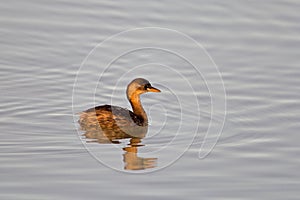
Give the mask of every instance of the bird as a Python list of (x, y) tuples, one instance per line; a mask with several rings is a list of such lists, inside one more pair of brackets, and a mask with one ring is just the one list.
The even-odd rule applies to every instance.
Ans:
[(129, 83), (127, 87), (126, 94), (127, 98), (131, 105), (132, 111), (118, 106), (110, 105), (103, 105), (92, 108), (89, 109), (80, 113), (80, 117), (78, 121), (81, 127), (81, 129), (86, 131), (84, 134), (86, 138), (94, 139), (95, 142), (102, 143), (110, 142), (114, 143), (118, 143), (117, 139), (132, 138), (142, 138), (146, 135), (148, 127), (148, 118), (146, 113), (141, 103), (140, 99), (140, 95), (149, 92), (161, 92), (160, 90), (152, 86), (149, 81), (143, 78), (136, 78)]

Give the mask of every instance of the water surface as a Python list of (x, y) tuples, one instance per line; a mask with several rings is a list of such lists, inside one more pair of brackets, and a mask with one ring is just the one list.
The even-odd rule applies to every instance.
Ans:
[[(299, 193), (299, 130), (300, 110), (299, 71), (299, 19), (299, 3), (295, 1), (253, 1), (249, 2), (225, 1), (189, 1), (132, 2), (90, 1), (57, 1), (45, 2), (30, 0), (25, 2), (11, 1), (1, 5), (0, 34), (1, 48), (0, 121), (2, 129), (1, 134), (0, 199), (99, 199), (150, 199), (154, 197), (165, 199), (298, 199)], [(172, 54), (151, 49), (130, 53), (122, 56), (111, 64), (111, 68), (99, 79), (100, 74), (107, 66), (102, 65), (101, 59), (91, 59), (82, 75), (81, 84), (76, 89), (80, 97), (72, 109), (73, 86), (78, 69), (85, 58), (96, 45), (109, 37), (122, 31), (145, 26), (170, 28), (185, 33), (203, 45), (218, 66), (226, 89), (227, 111), (225, 126), (217, 144), (211, 153), (202, 160), (198, 159), (199, 149), (209, 122), (211, 109), (209, 93), (203, 79), (196, 78), (188, 63)], [(157, 159), (156, 172), (132, 174), (124, 172), (123, 153), (128, 140), (116, 146), (85, 143), (73, 114), (73, 109), (84, 110), (96, 104), (110, 103), (129, 108), (124, 92), (127, 83), (134, 77), (142, 75), (164, 90), (160, 95), (148, 94), (142, 99), (151, 120), (148, 135), (142, 142), (145, 146), (139, 147), (139, 152)], [(198, 119), (196, 113), (202, 115), (194, 142), (179, 160), (168, 167), (161, 169), (172, 155), (180, 155), (192, 138), (195, 124), (193, 120)], [(114, 57), (116, 50), (140, 42), (139, 38), (134, 39), (128, 38), (102, 52), (103, 57)], [(86, 144), (100, 152), (116, 170), (99, 163), (86, 149)], [(182, 80), (172, 69), (181, 73), (196, 88), (196, 100)], [(171, 40), (169, 45), (178, 49), (188, 49), (188, 44), (178, 41)], [(169, 142), (174, 136), (178, 136), (174, 143), (161, 151), (156, 151)], [(179, 118), (179, 101), (183, 105), (185, 118)], [(203, 72), (209, 80), (217, 82), (216, 75)], [(180, 121), (184, 124), (182, 131), (174, 133), (178, 129)], [(143, 66), (133, 72), (129, 70), (138, 66)], [(98, 84), (96, 89), (88, 87), (92, 84)], [(194, 107), (197, 99), (200, 111)], [(172, 66), (169, 70), (161, 64)]]

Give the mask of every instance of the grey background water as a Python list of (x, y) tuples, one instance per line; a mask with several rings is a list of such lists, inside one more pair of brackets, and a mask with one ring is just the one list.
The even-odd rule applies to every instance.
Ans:
[[(115, 2), (109, 1), (55, 1), (47, 2), (30, 0), (3, 2), (0, 7), (1, 73), (1, 91), (0, 108), (1, 116), (0, 199), (121, 199), (184, 199), (298, 199), (300, 186), (298, 131), (300, 127), (299, 55), (300, 39), (299, 13), (300, 3), (292, 0), (284, 1), (191, 1), (187, 2), (175, 1), (158, 1)], [(209, 95), (201, 81), (199, 85), (199, 107), (203, 113), (200, 123), (199, 136), (196, 141), (183, 156), (172, 165), (152, 173), (135, 175), (116, 171), (102, 165), (87, 152), (77, 131), (78, 125), (73, 121), (72, 98), (73, 83), (80, 65), (90, 51), (98, 44), (112, 35), (128, 29), (147, 26), (163, 27), (177, 30), (191, 36), (205, 47), (218, 66), (224, 82), (227, 96), (227, 113), (224, 130), (219, 141), (209, 156), (201, 160), (197, 158), (201, 141), (209, 119)], [(157, 124), (166, 116), (157, 111), (164, 110), (153, 106), (158, 102), (167, 101), (170, 93), (163, 93), (159, 96), (150, 94), (143, 98), (145, 105), (151, 113), (151, 125), (150, 138), (145, 140), (145, 148), (155, 149), (172, 139), (173, 126), (178, 118), (175, 104), (157, 104), (168, 111), (168, 127), (158, 134), (154, 131), (160, 128)], [(181, 103), (191, 110), (194, 106), (188, 97), (191, 91), (182, 91), (176, 81), (180, 83), (181, 79), (171, 79), (168, 73), (146, 74), (155, 83), (157, 83), (175, 90), (185, 97)], [(108, 73), (97, 89), (96, 97), (101, 105), (111, 100), (109, 92), (116, 86), (110, 83), (118, 79), (122, 71)], [(148, 62), (149, 54), (158, 52), (142, 52), (132, 57), (125, 57), (116, 62), (120, 67), (131, 62), (133, 66)], [(112, 103), (128, 108), (123, 92), (126, 79), (122, 79), (116, 90)], [(81, 96), (79, 107), (87, 108), (93, 104), (94, 98), (88, 95), (86, 85), (82, 84), (78, 89)], [(87, 83), (93, 81), (92, 76), (99, 73), (105, 68), (101, 63), (97, 63), (83, 74)], [(176, 144), (167, 151), (157, 154), (158, 164), (171, 154), (179, 154), (183, 151)], [(117, 162), (116, 167), (122, 168), (122, 150), (106, 152), (110, 161)], [(180, 68), (177, 58), (171, 57), (168, 64), (184, 74), (186, 68)], [(179, 136), (181, 140), (178, 145), (187, 143), (190, 136), (187, 131)], [(106, 55), (113, 56), (114, 50), (121, 47), (116, 46), (107, 50)], [(179, 41), (173, 45), (179, 48), (185, 46)], [(196, 84), (191, 73), (190, 81)], [(98, 144), (97, 148), (109, 148)], [(187, 127), (190, 118), (185, 118)], [(132, 76), (141, 74), (131, 73), (128, 79)], [(190, 117), (194, 116), (192, 111)]]

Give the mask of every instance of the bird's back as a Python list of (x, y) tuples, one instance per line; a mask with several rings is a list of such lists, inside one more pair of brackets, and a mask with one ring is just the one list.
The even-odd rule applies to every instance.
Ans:
[(134, 126), (138, 125), (141, 126), (143, 122), (143, 120), (131, 111), (127, 109), (118, 106), (106, 105), (101, 105), (103, 106), (98, 106), (94, 108), (91, 108), (83, 112), (84, 116), (88, 115), (88, 116), (92, 115), (97, 117), (99, 123), (103, 125), (109, 126), (113, 123), (115, 123), (119, 126)]

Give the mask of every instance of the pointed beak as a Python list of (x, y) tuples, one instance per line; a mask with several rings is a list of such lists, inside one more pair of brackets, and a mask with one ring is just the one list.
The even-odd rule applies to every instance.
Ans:
[(149, 92), (162, 92), (160, 90), (156, 88), (151, 86), (152, 87), (148, 87), (147, 90)]

